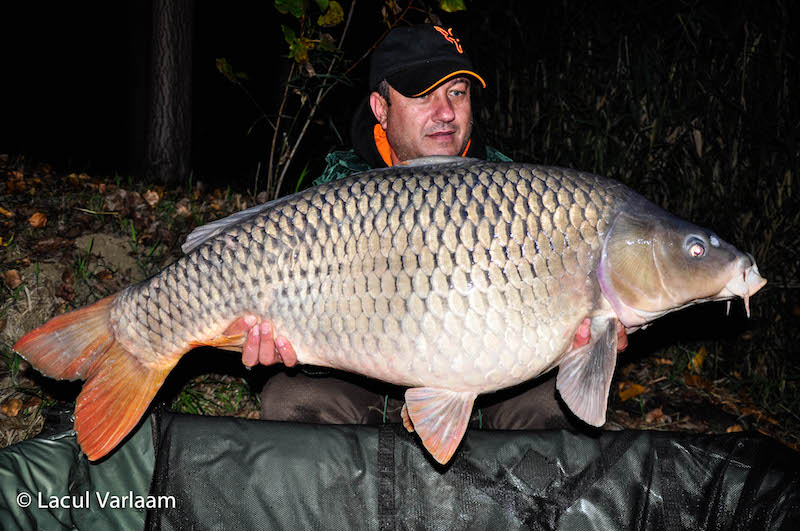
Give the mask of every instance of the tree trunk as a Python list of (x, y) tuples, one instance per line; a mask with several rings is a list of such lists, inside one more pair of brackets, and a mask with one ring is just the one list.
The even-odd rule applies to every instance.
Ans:
[(174, 184), (189, 175), (191, 153), (192, 51), (194, 0), (153, 0), (153, 29), (151, 59), (150, 111), (145, 166), (145, 174), (166, 184)]

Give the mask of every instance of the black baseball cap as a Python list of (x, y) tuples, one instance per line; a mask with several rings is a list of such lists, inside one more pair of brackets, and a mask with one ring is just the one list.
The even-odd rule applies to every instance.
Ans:
[(465, 75), (474, 78), (485, 88), (486, 84), (482, 77), (475, 72), (472, 63), (452, 29), (428, 24), (393, 28), (375, 50), (371, 58), (369, 83), (371, 90), (375, 90), (380, 82), (386, 79), (389, 84), (402, 95), (408, 97), (416, 97), (424, 95), (448, 79)]

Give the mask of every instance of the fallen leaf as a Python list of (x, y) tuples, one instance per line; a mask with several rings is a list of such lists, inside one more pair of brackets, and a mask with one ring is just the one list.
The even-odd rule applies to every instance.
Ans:
[(14, 217), (14, 213), (2, 207), (0, 207), (0, 215), (2, 215), (8, 218), (12, 218)]
[(655, 360), (656, 364), (661, 365), (666, 365), (671, 366), (673, 365), (673, 361), (669, 359), (663, 358), (656, 358)]
[(22, 401), (16, 398), (11, 398), (4, 401), (0, 406), (0, 412), (9, 417), (16, 417), (23, 405)]
[(73, 287), (65, 283), (58, 288), (56, 292), (56, 296), (64, 300), (69, 302), (73, 301), (75, 297), (75, 293)]
[(73, 271), (69, 268), (65, 268), (62, 273), (61, 279), (64, 284), (70, 286), (70, 287), (74, 286), (75, 281), (75, 277)]
[(17, 270), (12, 269), (7, 271), (3, 276), (5, 285), (11, 289), (15, 289), (22, 284), (22, 280), (20, 275)]
[(188, 198), (182, 198), (176, 205), (176, 210), (175, 217), (181, 217), (185, 218), (192, 216), (189, 208), (190, 202)]
[(37, 407), (41, 404), (42, 400), (38, 397), (30, 397), (24, 402), (24, 407)]
[(26, 190), (26, 186), (22, 172), (18, 171), (12, 171), (7, 185), (9, 192), (22, 192)]
[(107, 211), (115, 211), (119, 212), (123, 215), (127, 214), (126, 205), (128, 192), (122, 188), (118, 188), (113, 192), (107, 195), (104, 202), (104, 209)]
[(102, 281), (107, 281), (112, 279), (114, 274), (110, 271), (105, 269), (100, 271), (97, 274), (98, 279)]
[(661, 407), (652, 410), (646, 414), (645, 419), (646, 423), (651, 424), (660, 419), (664, 417), (664, 414)]
[(222, 200), (218, 198), (213, 198), (209, 204), (209, 208), (215, 212), (219, 212), (224, 208)]
[(701, 346), (697, 353), (693, 356), (688, 365), (687, 368), (693, 372), (698, 373), (701, 371), (704, 360), (708, 352), (705, 346)]
[(736, 424), (731, 426), (726, 429), (726, 433), (742, 432), (744, 430), (742, 426), (738, 424)]
[(686, 385), (692, 387), (698, 387), (709, 391), (712, 387), (712, 383), (708, 380), (696, 374), (685, 374), (683, 378)]
[(153, 207), (159, 202), (160, 198), (158, 193), (152, 190), (147, 190), (143, 195), (144, 200), (152, 207)]
[(622, 375), (627, 378), (631, 373), (633, 370), (637, 368), (637, 365), (633, 363), (628, 363), (622, 367)]
[(40, 212), (35, 212), (28, 220), (29, 224), (35, 228), (41, 228), (45, 226), (47, 222), (47, 218), (45, 214)]
[(645, 392), (646, 388), (642, 385), (629, 382), (624, 382), (620, 384), (619, 396), (620, 400), (624, 402), (629, 399), (637, 396)]

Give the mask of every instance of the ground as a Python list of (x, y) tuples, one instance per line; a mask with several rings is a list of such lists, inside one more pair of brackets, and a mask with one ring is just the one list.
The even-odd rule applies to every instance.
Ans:
[[(48, 408), (72, 402), (80, 388), (79, 383), (56, 382), (43, 377), (12, 351), (11, 346), (23, 335), (55, 315), (85, 305), (155, 273), (182, 255), (179, 247), (192, 228), (266, 200), (262, 195), (218, 189), (208, 190), (200, 183), (188, 182), (171, 189), (134, 182), (131, 178), (62, 172), (50, 166), (0, 155), (0, 283), (0, 448), (35, 436), (42, 428)], [(717, 433), (756, 429), (793, 448), (800, 449), (799, 419), (793, 408), (771, 398), (777, 391), (754, 395), (753, 376), (728, 369), (722, 347), (691, 341), (676, 346), (632, 338), (631, 347), (621, 356), (612, 386), (606, 429), (651, 429)], [(201, 349), (183, 359), (161, 392), (176, 410), (190, 413), (258, 418), (260, 409), (258, 392), (270, 369), (246, 370), (234, 353), (212, 349)], [(734, 338), (739, 345), (753, 341), (746, 329)]]

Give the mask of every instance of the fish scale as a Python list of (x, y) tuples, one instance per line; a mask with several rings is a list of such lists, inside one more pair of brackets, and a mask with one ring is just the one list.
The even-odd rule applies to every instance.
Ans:
[(460, 442), (476, 395), (521, 383), (559, 366), (558, 387), (567, 405), (587, 423), (602, 425), (616, 356), (618, 335), (638, 329), (664, 313), (703, 300), (748, 297), (764, 284), (752, 259), (701, 228), (675, 218), (616, 181), (574, 170), (525, 164), (454, 160), (418, 161), (409, 165), (362, 173), (265, 204), (197, 229), (187, 240), (187, 254), (151, 278), (85, 308), (58, 317), (23, 338), (13, 347), (49, 377), (87, 379), (76, 406), (76, 429), (80, 445), (92, 460), (106, 454), (135, 425), (170, 370), (187, 351), (199, 344), (242, 348), (244, 335), (225, 336), (226, 328), (244, 315), (253, 314), (272, 323), (275, 333), (291, 340), (298, 362), (338, 368), (408, 387), (403, 419), (437, 460), (446, 463)]
[[(174, 352), (178, 355), (203, 337), (218, 335), (235, 317), (248, 312), (271, 319), (278, 334), (291, 338), (300, 363), (331, 365), (404, 385), (443, 383), (456, 389), (492, 390), (522, 382), (552, 363), (552, 350), (562, 350), (587, 308), (573, 301), (583, 295), (570, 279), (588, 275), (592, 260), (577, 258), (597, 252), (610, 212), (600, 216), (613, 197), (587, 174), (568, 175), (554, 169), (531, 167), (504, 173), (484, 164), (461, 165), (445, 179), (440, 173), (410, 169), (389, 174), (370, 173), (305, 192), (222, 233), (154, 277), (151, 282), (123, 290), (115, 305), (117, 338), (136, 352)], [(158, 299), (185, 301), (187, 292), (198, 302), (179, 309), (174, 305), (154, 304)], [(596, 211), (585, 217), (573, 198), (577, 190), (583, 204), (594, 204)], [(499, 371), (487, 371), (496, 361), (486, 350), (500, 350)], [(522, 241), (535, 230), (540, 240), (535, 248)], [(392, 357), (389, 371), (373, 360)], [(463, 370), (452, 371), (454, 360)], [(522, 328), (535, 332), (520, 336)]]

